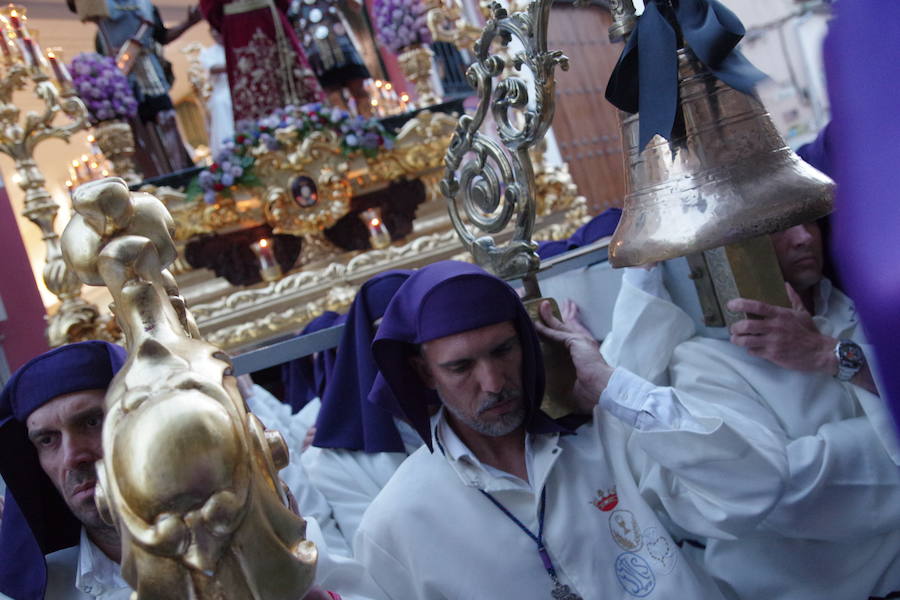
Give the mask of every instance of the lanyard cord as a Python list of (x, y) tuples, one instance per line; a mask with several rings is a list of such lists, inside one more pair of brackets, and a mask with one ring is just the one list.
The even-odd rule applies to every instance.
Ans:
[(495, 506), (536, 543), (539, 556), (543, 564), (554, 584), (559, 584), (558, 576), (543, 542), (543, 534), (546, 497), (546, 491), (544, 487), (541, 492), (540, 505), (538, 519), (538, 531), (537, 536), (533, 533), (516, 517), (502, 504), (492, 495), (488, 492), (479, 488), (479, 491), (492, 502)]
[[(478, 487), (478, 491), (486, 497), (506, 516), (535, 542), (537, 546), (538, 553), (545, 568), (554, 584), (559, 585), (559, 580), (551, 559), (543, 543), (543, 534), (546, 498), (546, 491), (543, 487), (541, 491), (540, 505), (538, 519), (538, 535), (533, 533), (501, 503), (488, 492)], [(446, 456), (445, 451), (438, 435), (437, 427), (434, 427), (433, 437), (436, 442), (441, 453)]]

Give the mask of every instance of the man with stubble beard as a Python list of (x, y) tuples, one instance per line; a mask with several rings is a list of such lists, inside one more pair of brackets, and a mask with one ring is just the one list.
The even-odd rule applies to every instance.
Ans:
[(7, 484), (4, 518), (0, 527), (0, 591), (18, 600), (98, 597), (106, 599), (129, 598), (131, 590), (119, 574), (120, 545), (117, 531), (101, 519), (94, 500), (96, 480), (94, 463), (103, 456), (101, 437), (106, 389), (125, 359), (125, 352), (119, 347), (99, 340), (63, 346), (37, 357), (19, 369), (6, 386), (0, 399), (0, 472)]
[[(425, 444), (405, 460), (366, 511), (354, 540), (355, 553), (388, 598), (395, 600), (475, 599), (562, 600), (638, 597), (708, 600), (722, 598), (709, 578), (684, 558), (655, 512), (662, 511), (684, 528), (704, 535), (729, 537), (754, 527), (781, 494), (783, 453), (770, 451), (778, 441), (737, 414), (723, 415), (712, 405), (697, 413), (690, 398), (603, 363), (596, 342), (549, 314), (549, 304), (543, 304), (541, 333), (566, 344), (578, 371), (576, 390), (579, 411), (588, 422), (574, 429), (554, 420), (538, 408), (544, 392), (544, 367), (536, 330), (512, 287), (473, 265), (448, 260), (429, 265), (412, 274), (392, 297), (373, 343), (373, 354), (380, 372), (367, 399), (409, 422)], [(739, 474), (748, 470), (768, 475), (748, 480)]]
[[(120, 573), (121, 544), (117, 530), (103, 521), (95, 504), (95, 462), (103, 457), (102, 438), (106, 390), (126, 359), (123, 348), (97, 340), (62, 346), (35, 358), (15, 372), (0, 396), (0, 473), (7, 484), (5, 509), (0, 528), (0, 599), (7, 595), (15, 600), (89, 600), (127, 600), (133, 592)], [(319, 548), (315, 585), (302, 600), (376, 600), (380, 598), (358, 563), (348, 558), (331, 555), (315, 520), (307, 518), (307, 535)], [(338, 590), (340, 594), (322, 588)]]

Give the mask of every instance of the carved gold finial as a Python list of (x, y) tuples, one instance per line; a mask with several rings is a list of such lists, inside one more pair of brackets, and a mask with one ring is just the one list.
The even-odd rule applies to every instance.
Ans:
[(114, 299), (113, 310), (125, 335), (129, 359), (110, 386), (106, 401), (107, 412), (103, 433), (104, 459), (98, 463), (98, 504), (102, 514), (116, 526), (122, 539), (122, 574), (140, 598), (261, 599), (301, 598), (312, 583), (317, 554), (314, 544), (304, 540), (305, 522), (289, 510), (286, 494), (276, 472), (286, 461), (286, 450), (277, 432), (266, 431), (258, 419), (247, 411), (230, 371), (230, 360), (221, 350), (199, 338), (196, 326), (167, 268), (176, 258), (173, 220), (161, 202), (149, 194), (129, 192), (123, 179), (112, 178), (82, 185), (75, 193), (73, 217), (61, 237), (65, 258), (85, 284), (107, 285)]

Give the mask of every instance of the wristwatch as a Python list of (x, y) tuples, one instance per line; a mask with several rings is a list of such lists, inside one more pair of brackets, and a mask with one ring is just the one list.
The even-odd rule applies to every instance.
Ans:
[(852, 341), (847, 339), (840, 339), (836, 345), (834, 352), (838, 362), (838, 369), (835, 377), (840, 381), (848, 381), (854, 377), (865, 364), (865, 357), (860, 346)]

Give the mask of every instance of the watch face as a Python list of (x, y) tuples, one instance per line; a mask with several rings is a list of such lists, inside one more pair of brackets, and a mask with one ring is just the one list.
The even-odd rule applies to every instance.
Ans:
[(861, 366), (863, 359), (863, 354), (861, 348), (856, 344), (852, 342), (841, 342), (839, 349), (839, 358), (841, 362), (847, 364), (847, 366), (856, 367)]

